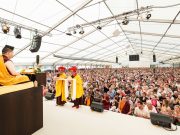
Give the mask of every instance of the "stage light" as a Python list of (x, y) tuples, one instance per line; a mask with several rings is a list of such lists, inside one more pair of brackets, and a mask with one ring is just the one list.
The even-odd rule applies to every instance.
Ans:
[(126, 16), (122, 22), (123, 25), (127, 25), (129, 22), (129, 20), (127, 18)]
[(73, 34), (76, 34), (77, 33), (75, 29), (73, 29)]
[(149, 12), (146, 17), (147, 20), (151, 18), (151, 14)]
[(21, 37), (21, 28), (19, 27), (15, 27), (14, 30), (14, 34), (16, 38), (21, 39), (22, 35)]
[(100, 25), (96, 27), (98, 28), (97, 29), (101, 30), (102, 28)]
[(71, 36), (72, 35), (70, 29), (68, 29), (66, 33), (66, 35)]
[(3, 34), (7, 34), (9, 32), (10, 28), (6, 23), (3, 23), (2, 26), (2, 31), (5, 33)]
[(76, 26), (77, 30), (78, 29), (81, 27), (78, 23)]
[(81, 26), (79, 33), (80, 34), (84, 34), (83, 26), (82, 28)]

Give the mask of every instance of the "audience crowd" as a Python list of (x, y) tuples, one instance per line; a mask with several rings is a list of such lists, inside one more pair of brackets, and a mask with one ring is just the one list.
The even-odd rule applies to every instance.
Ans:
[[(82, 103), (85, 105), (90, 106), (92, 102), (96, 99), (100, 99), (103, 104), (104, 109), (119, 113), (130, 115), (134, 115), (138, 117), (146, 118), (150, 118), (150, 112), (160, 113), (168, 115), (174, 117), (180, 122), (180, 68), (122, 68), (116, 69), (106, 68), (104, 69), (82, 69), (77, 72), (82, 78), (84, 83), (83, 84), (85, 94)], [(54, 73), (47, 73), (47, 91), (55, 93), (55, 85), (54, 76), (57, 76), (58, 72)]]

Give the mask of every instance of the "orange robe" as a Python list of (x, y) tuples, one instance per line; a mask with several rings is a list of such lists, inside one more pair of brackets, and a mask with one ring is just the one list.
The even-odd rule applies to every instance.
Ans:
[(5, 65), (4, 60), (2, 55), (0, 55), (0, 85), (6, 86), (7, 85), (12, 85), (20, 83), (29, 81), (29, 78), (28, 77), (24, 75), (20, 75), (16, 76), (10, 75)]
[(86, 97), (85, 102), (86, 105), (89, 106), (90, 106), (91, 102), (90, 97)]
[(119, 107), (118, 107), (120, 111), (122, 111), (126, 102), (125, 102), (121, 100), (119, 104)]

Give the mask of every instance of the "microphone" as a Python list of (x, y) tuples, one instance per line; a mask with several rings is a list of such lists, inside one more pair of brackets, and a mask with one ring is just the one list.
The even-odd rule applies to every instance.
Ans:
[(36, 55), (36, 63), (38, 66), (40, 57), (39, 55)]

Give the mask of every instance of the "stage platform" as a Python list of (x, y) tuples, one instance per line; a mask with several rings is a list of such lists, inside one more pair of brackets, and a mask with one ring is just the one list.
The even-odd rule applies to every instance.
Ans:
[(44, 119), (43, 128), (33, 134), (34, 135), (180, 135), (180, 128), (179, 126), (177, 131), (167, 131), (161, 127), (155, 126), (151, 124), (150, 120), (139, 118), (132, 116), (125, 115), (113, 112), (107, 111), (105, 111), (102, 113), (95, 112), (90, 110), (90, 108), (86, 106), (82, 106), (78, 109), (72, 108), (72, 103), (68, 103), (64, 105), (66, 106), (60, 107), (62, 106), (56, 106), (56, 104), (55, 100), (49, 101), (48, 101), (44, 99), (43, 103), (44, 103), (43, 107), (44, 111), (43, 113), (44, 115)]

